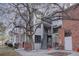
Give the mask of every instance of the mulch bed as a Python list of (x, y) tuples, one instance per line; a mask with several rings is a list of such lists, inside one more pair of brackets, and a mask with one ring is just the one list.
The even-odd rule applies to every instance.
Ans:
[(68, 52), (51, 52), (53, 53), (48, 53), (49, 55), (56, 56), (66, 56), (72, 53)]

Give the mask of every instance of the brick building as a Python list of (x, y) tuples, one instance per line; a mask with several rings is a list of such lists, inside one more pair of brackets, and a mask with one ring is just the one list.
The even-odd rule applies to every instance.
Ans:
[[(75, 50), (76, 49), (79, 48), (79, 4), (76, 4), (72, 6), (66, 10), (65, 10), (65, 13), (67, 13), (63, 16), (63, 21), (62, 21), (62, 25), (61, 28), (58, 29), (58, 33), (59, 33), (59, 42), (62, 45), (65, 50)], [(67, 14), (67, 15), (66, 14)], [(65, 16), (65, 17), (64, 16)]]
[[(42, 48), (43, 49), (47, 49), (49, 46), (54, 48), (58, 47), (58, 43), (62, 43), (64, 42), (60, 42), (63, 40), (64, 36), (64, 34), (62, 39), (62, 34), (65, 32), (61, 33), (63, 27), (62, 26), (62, 20), (58, 19), (60, 20), (50, 21), (48, 18), (46, 21), (46, 19), (42, 21), (42, 23), (37, 29), (34, 35), (33, 36), (34, 49), (38, 49)], [(13, 32), (10, 36), (11, 36), (11, 41), (13, 44), (14, 46), (14, 43), (19, 43), (19, 48), (26, 48), (23, 46), (27, 46), (29, 44), (24, 44), (24, 42), (29, 41), (29, 40), (28, 36), (23, 33), (26, 32), (22, 29), (16, 28), (13, 30)], [(20, 18), (16, 20), (16, 24), (18, 25), (22, 25), (25, 26), (25, 22), (24, 21), (23, 22)], [(33, 17), (33, 24), (36, 24), (41, 22), (39, 18), (38, 20), (34, 14)], [(12, 31), (13, 27), (14, 29), (14, 25), (12, 24), (10, 28), (12, 27), (11, 31), (9, 28), (8, 32)], [(40, 11), (38, 14), (37, 12), (37, 16), (40, 17), (41, 17)], [(57, 10), (55, 8), (56, 12), (58, 10), (58, 11), (61, 9), (57, 8)], [(36, 26), (35, 25), (33, 29), (35, 29), (32, 31), (35, 31)], [(68, 3), (66, 7), (65, 5), (66, 8), (69, 7)], [(56, 16), (58, 15), (60, 14), (56, 14)], [(41, 11), (43, 12), (46, 10), (42, 11), (44, 10)], [(61, 40), (59, 40), (60, 37)], [(57, 43), (56, 45), (54, 44)], [(61, 5), (62, 7), (62, 4)], [(51, 14), (51, 11), (50, 12)]]

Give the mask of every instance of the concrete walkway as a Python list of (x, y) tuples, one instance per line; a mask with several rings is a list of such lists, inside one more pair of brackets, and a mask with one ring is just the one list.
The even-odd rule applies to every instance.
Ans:
[(37, 50), (27, 51), (23, 49), (16, 49), (15, 51), (21, 55), (24, 56), (48, 56), (48, 51), (46, 50)]
[(67, 56), (79, 56), (79, 52), (71, 52), (73, 53)]
[(49, 50), (51, 51), (45, 50), (40, 50), (42, 49), (38, 50), (27, 51), (23, 49), (15, 49), (16, 52), (23, 56), (52, 56), (54, 55), (50, 55), (47, 53), (56, 52), (67, 52), (72, 53), (67, 56), (79, 56), (79, 52), (70, 51), (58, 50)]

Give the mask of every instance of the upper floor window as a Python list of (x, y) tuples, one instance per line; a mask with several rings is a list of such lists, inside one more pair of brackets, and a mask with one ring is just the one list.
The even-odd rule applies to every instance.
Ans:
[(58, 33), (58, 28), (53, 28), (53, 33)]
[(71, 36), (71, 31), (69, 30), (65, 30), (65, 35), (66, 37)]

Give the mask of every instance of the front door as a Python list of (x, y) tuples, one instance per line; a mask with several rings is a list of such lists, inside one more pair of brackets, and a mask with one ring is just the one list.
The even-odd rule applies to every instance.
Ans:
[(52, 48), (52, 37), (53, 36), (49, 35), (47, 37), (47, 48)]
[(65, 50), (72, 50), (72, 37), (70, 35), (69, 37), (65, 37), (65, 43), (64, 41), (65, 45), (64, 43), (65, 47), (64, 45)]
[(35, 49), (37, 50), (41, 48), (41, 35), (35, 35)]
[(65, 30), (65, 34), (64, 43), (64, 49), (67, 50), (72, 50), (72, 35), (70, 34), (72, 34), (70, 30)]

